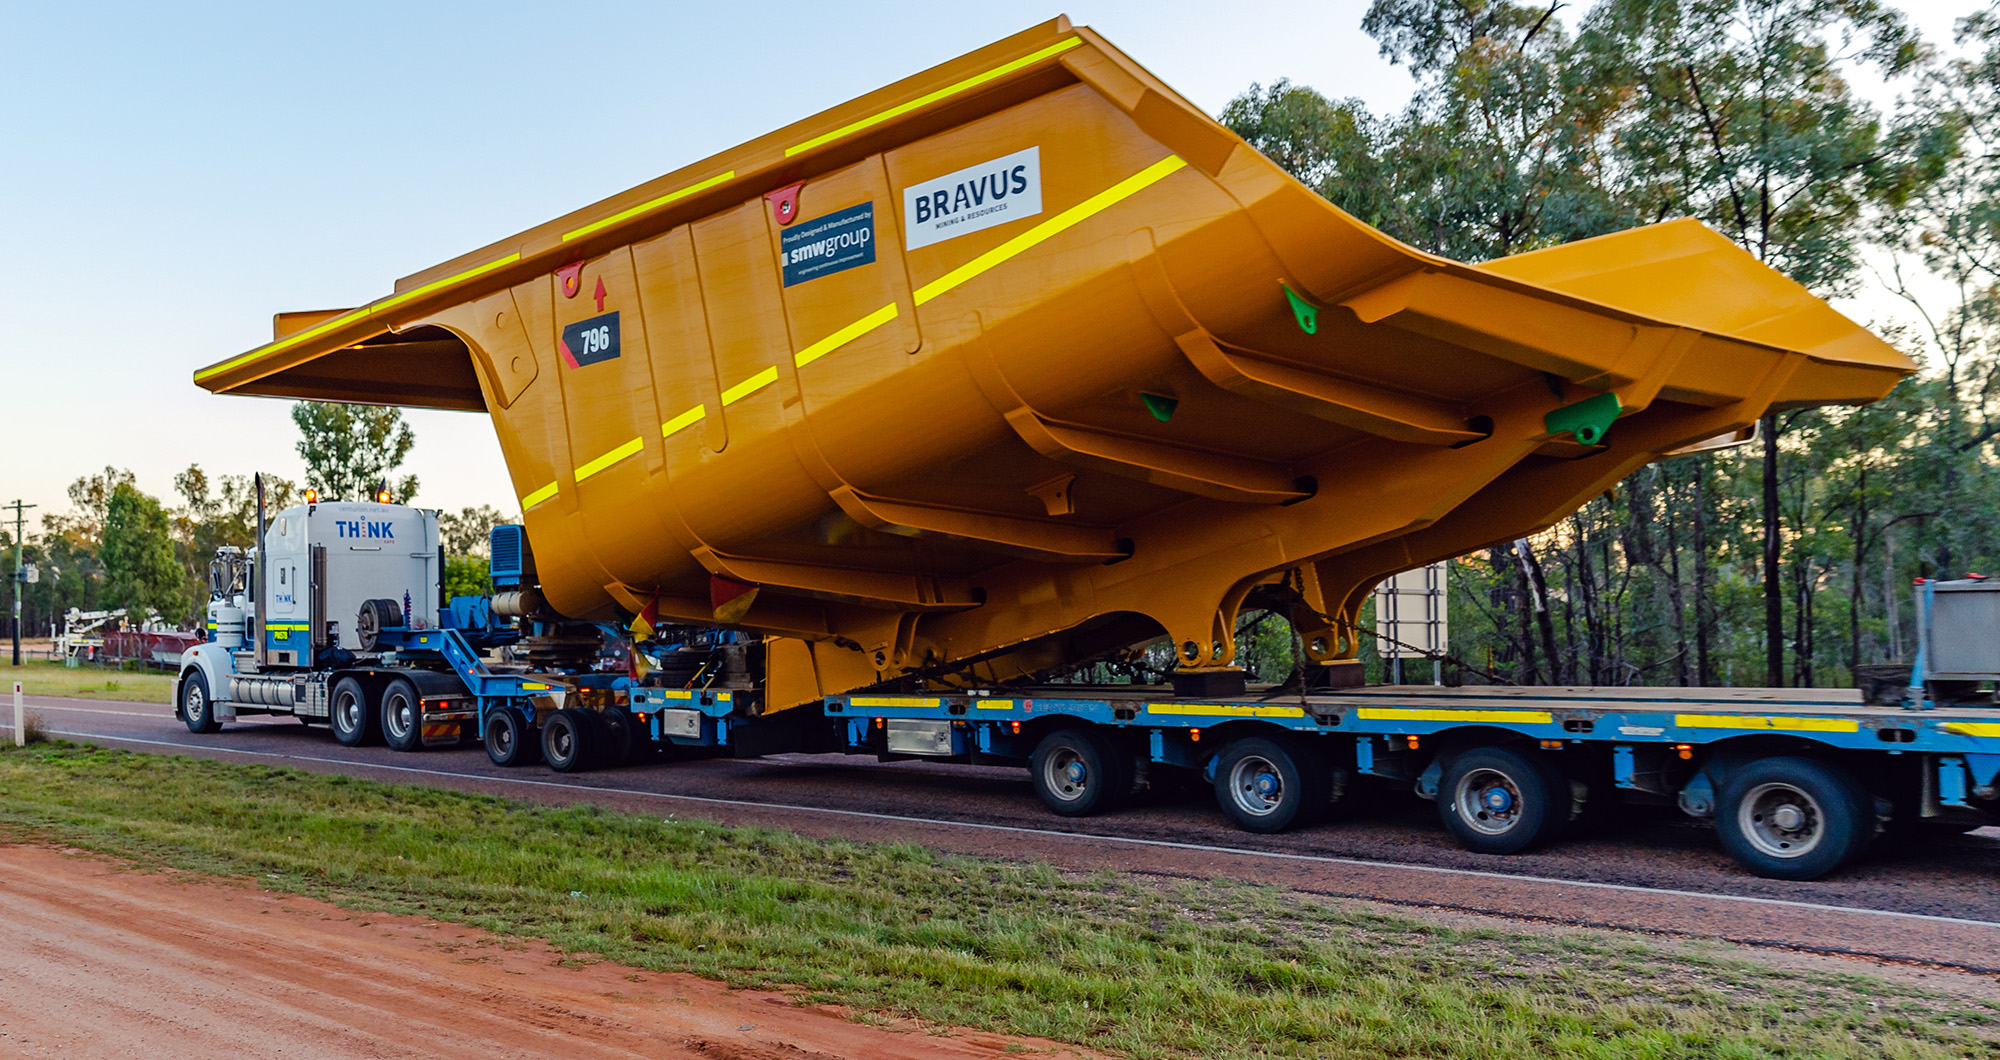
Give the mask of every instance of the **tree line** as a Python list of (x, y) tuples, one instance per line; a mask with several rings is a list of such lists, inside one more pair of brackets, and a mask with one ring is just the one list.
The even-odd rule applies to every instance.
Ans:
[[(61, 632), (66, 612), (126, 609), (134, 626), (150, 610), (169, 627), (199, 628), (209, 595), (208, 565), (219, 546), (249, 547), (255, 540), (257, 494), (253, 475), (212, 475), (195, 462), (173, 477), (174, 496), (164, 500), (139, 490), (132, 471), (112, 466), (75, 480), (68, 488), (69, 511), (43, 515), (40, 532), (27, 535), (23, 557), (37, 568), (38, 582), (22, 587), (22, 634), (29, 637)], [(295, 405), (291, 414), (300, 436), (295, 446), (308, 471), (304, 484), (270, 474), (263, 475), (266, 510), (270, 515), (303, 501), (308, 484), (325, 500), (368, 500), (385, 488), (398, 503), (413, 503), (419, 486), (416, 476), (395, 474), (416, 442), (399, 409), (303, 402)], [(446, 588), (453, 593), (491, 591), (483, 560), (491, 527), (504, 519), (499, 511), (485, 505), (440, 514), (441, 536), (447, 553)], [(14, 544), (11, 528), (0, 531), (0, 545), (11, 568)], [(10, 634), (11, 616), (0, 616), (0, 630)]]
[[(1452, 669), (1464, 679), (1529, 684), (1825, 685), (1850, 683), (1855, 667), (1907, 659), (1914, 649), (1913, 579), (1994, 570), (2000, 549), (1993, 443), (2000, 432), (1995, 283), (2000, 267), (2000, 5), (1965, 12), (1950, 42), (1923, 41), (1900, 10), (1873, 0), (1601, 0), (1568, 23), (1562, 2), (1537, 6), (1490, 0), (1376, 0), (1361, 25), (1417, 83), (1407, 107), (1385, 115), (1286, 81), (1249, 87), (1220, 118), (1335, 205), (1421, 249), (1475, 262), (1678, 217), (1697, 217), (1821, 297), (1886, 291), (1915, 324), (1864, 320), (1923, 365), (1885, 400), (1869, 407), (1776, 412), (1762, 420), (1756, 445), (1727, 454), (1677, 458), (1646, 467), (1554, 528), (1451, 563)], [(1889, 85), (1897, 103), (1879, 108), (1854, 88), (1861, 77)], [(1263, 648), (1266, 668), (1290, 658), (1281, 639)]]

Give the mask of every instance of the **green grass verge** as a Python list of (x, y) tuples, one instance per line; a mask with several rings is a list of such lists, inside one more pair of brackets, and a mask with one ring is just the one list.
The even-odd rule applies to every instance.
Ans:
[(286, 770), (55, 744), (0, 750), (0, 837), (58, 841), (161, 867), (257, 878), (266, 886), (370, 909), (417, 914), (548, 941), (581, 959), (606, 958), (648, 969), (692, 972), (741, 985), (796, 987), (802, 1000), (1055, 1039), (1135, 1057), (1703, 1058), (1999, 1056), (2000, 1009), (1866, 977), (1789, 973), (1739, 959), (1675, 952), (1597, 933), (1520, 934), (1467, 930), (1347, 910), (1338, 903), (1265, 887), (1059, 871), (1051, 867), (946, 855), (922, 847), (818, 841), (783, 832), (580, 808), (558, 808)]
[(86, 664), (75, 669), (68, 668), (58, 662), (29, 661), (16, 668), (0, 658), (0, 698), (11, 694), (13, 682), (22, 682), (25, 694), (162, 703), (170, 703), (176, 676), (156, 671), (119, 671)]

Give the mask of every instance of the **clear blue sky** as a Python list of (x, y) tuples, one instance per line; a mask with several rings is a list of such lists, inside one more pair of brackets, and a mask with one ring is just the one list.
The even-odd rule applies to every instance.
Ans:
[[(269, 340), (273, 311), (354, 305), (388, 292), (395, 278), (512, 233), (1062, 13), (1064, 8), (1007, 3), (432, 3), (273, 4), (46, 3), (9, 5), (0, 46), (0, 225), (0, 321), (5, 321), (0, 496), (62, 510), (67, 482), (108, 464), (134, 469), (143, 489), (166, 496), (174, 473), (196, 461), (211, 473), (301, 473), (285, 401), (208, 395), (190, 383), (191, 370)], [(1101, 32), (1212, 112), (1250, 83), (1286, 76), (1386, 108), (1401, 105), (1410, 84), (1358, 30), (1363, 0), (1236, 5), (1121, 1), (1072, 4), (1065, 13)], [(414, 412), (419, 504), (515, 508), (489, 423), (483, 415)]]
[[(211, 473), (301, 473), (285, 401), (207, 395), (189, 381), (192, 370), (268, 340), (273, 311), (355, 305), (388, 292), (394, 279), (623, 189), (1064, 12), (1064, 8), (1008, 3), (437, 3), (20, 3), (9, 6), (0, 41), (0, 315), (0, 425), (0, 502), (18, 497), (61, 511), (67, 482), (108, 464), (132, 468), (147, 491), (169, 495), (173, 473), (196, 461)], [(1389, 111), (1407, 99), (1410, 83), (1358, 29), (1366, 0), (1206, 3), (1195, 0), (1078, 0), (1065, 13), (1102, 33), (1211, 113), (1251, 83), (1285, 77)], [(498, 449), (484, 415), (414, 412), (419, 503), (451, 507), (484, 503), (514, 511)], [(1948, 31), (1950, 12), (1931, 1), (1908, 4), (1933, 36)]]

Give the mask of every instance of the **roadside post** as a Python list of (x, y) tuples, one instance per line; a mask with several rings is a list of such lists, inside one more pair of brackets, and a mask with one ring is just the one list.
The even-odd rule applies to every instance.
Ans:
[(24, 747), (26, 742), (23, 689), (22, 683), (17, 681), (13, 687), (13, 720), (14, 740), (16, 747)]
[(24, 563), (24, 514), (26, 510), (37, 507), (18, 499), (7, 507), (13, 509), (15, 516), (15, 560), (13, 576), (12, 610), (13, 614), (12, 647), (12, 666), (21, 666), (20, 637), (20, 627), (22, 608), (22, 595), (27, 579)]

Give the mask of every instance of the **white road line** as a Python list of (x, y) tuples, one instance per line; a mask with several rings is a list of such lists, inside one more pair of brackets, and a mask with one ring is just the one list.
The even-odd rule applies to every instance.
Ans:
[(1639, 894), (1660, 895), (1822, 912), (2000, 929), (2000, 922), (1780, 899), (1547, 877), (1322, 855), (1314, 855), (973, 822), (951, 821), (893, 814), (654, 792), (577, 783), (558, 782), (359, 762), (354, 760), (185, 744), (173, 742), (50, 730), (51, 735), (237, 754), (514, 785), (560, 789), (575, 792), (600, 792), (753, 809), (786, 811), (1075, 840), (1081, 840), (1383, 870), (1394, 870)]

